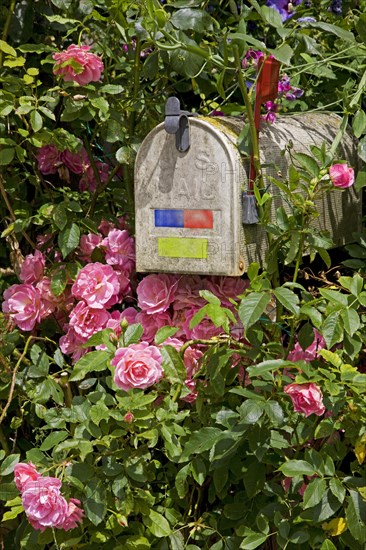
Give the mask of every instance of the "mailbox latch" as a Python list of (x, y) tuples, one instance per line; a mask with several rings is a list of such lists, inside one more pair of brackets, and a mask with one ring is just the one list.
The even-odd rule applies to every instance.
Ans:
[(165, 119), (164, 126), (167, 133), (176, 135), (176, 147), (178, 151), (183, 152), (187, 151), (189, 149), (190, 145), (189, 126), (188, 117), (192, 116), (196, 116), (196, 114), (180, 110), (180, 100), (176, 97), (169, 97), (166, 102), (165, 109)]

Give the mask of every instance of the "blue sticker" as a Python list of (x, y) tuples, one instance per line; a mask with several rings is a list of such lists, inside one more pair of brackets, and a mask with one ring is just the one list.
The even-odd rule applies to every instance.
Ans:
[(155, 209), (154, 213), (155, 215), (155, 227), (171, 227), (184, 228), (184, 211), (175, 209)]

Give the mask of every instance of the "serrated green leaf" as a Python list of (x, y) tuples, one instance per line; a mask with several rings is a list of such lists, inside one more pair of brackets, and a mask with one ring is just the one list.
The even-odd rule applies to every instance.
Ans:
[(56, 297), (61, 295), (64, 291), (66, 287), (68, 279), (66, 270), (62, 265), (61, 267), (57, 269), (51, 277), (51, 290), (54, 295)]
[(336, 478), (331, 478), (329, 484), (330, 490), (340, 503), (343, 503), (344, 500), (346, 495), (346, 489), (345, 487), (340, 480)]
[(192, 454), (200, 454), (207, 450), (211, 449), (218, 440), (223, 436), (223, 432), (219, 428), (211, 427), (203, 427), (203, 428), (193, 433), (188, 440), (185, 447), (180, 461), (184, 461)]
[(324, 492), (326, 488), (326, 482), (324, 479), (316, 478), (310, 482), (305, 491), (303, 497), (303, 509), (311, 508), (317, 505), (322, 499)]
[(320, 169), (318, 164), (315, 159), (311, 156), (304, 153), (293, 153), (293, 156), (296, 161), (300, 164), (302, 168), (306, 170), (311, 177), (313, 177), (317, 178), (319, 175)]
[(5, 148), (0, 150), (0, 165), (6, 165), (11, 163), (15, 155), (15, 149), (13, 148)]
[(253, 550), (257, 548), (263, 544), (267, 539), (270, 535), (265, 535), (262, 533), (251, 533), (251, 534), (245, 537), (239, 548), (245, 550)]
[(154, 341), (157, 346), (161, 344), (167, 339), (174, 336), (179, 329), (177, 327), (163, 326), (165, 327), (161, 327), (156, 333), (155, 336)]
[(299, 297), (291, 290), (287, 288), (283, 287), (279, 287), (273, 291), (278, 301), (289, 311), (295, 315), (299, 315), (300, 310), (299, 305)]
[(320, 549), (321, 550), (337, 550), (336, 546), (333, 543), (330, 539), (325, 539)]
[(0, 475), (3, 476), (10, 475), (8, 474), (13, 473), (14, 467), (18, 463), (20, 458), (20, 454), (11, 454), (5, 458), (1, 464), (0, 469)]
[(343, 323), (344, 331), (352, 337), (360, 327), (361, 323), (358, 313), (354, 309), (348, 308), (350, 309), (343, 309), (341, 312), (341, 316)]
[(238, 313), (243, 325), (246, 330), (256, 322), (257, 322), (267, 307), (271, 300), (271, 296), (269, 293), (261, 292), (256, 292), (250, 294), (244, 298), (240, 303)]
[(83, 356), (78, 362), (74, 365), (73, 370), (69, 378), (70, 381), (78, 381), (83, 379), (88, 373), (93, 372), (97, 372), (102, 371), (108, 368), (108, 363), (111, 357), (111, 354), (105, 351), (100, 350), (98, 351), (92, 351)]
[(289, 460), (280, 466), (279, 469), (285, 476), (290, 477), (294, 477), (300, 475), (305, 475), (312, 476), (315, 472), (314, 466), (306, 461), (302, 460)]
[(13, 57), (16, 57), (17, 55), (16, 50), (5, 41), (0, 39), (0, 50), (9, 55)]
[(150, 532), (155, 536), (159, 538), (168, 537), (171, 533), (171, 529), (169, 523), (164, 516), (154, 510), (150, 510), (149, 517), (143, 517), (143, 521)]
[(127, 347), (128, 346), (132, 344), (140, 342), (140, 340), (143, 334), (143, 328), (141, 324), (140, 323), (136, 323), (128, 326), (124, 333), (123, 338), (123, 345)]
[(65, 440), (69, 436), (68, 432), (64, 431), (55, 431), (48, 435), (42, 443), (40, 447), (39, 447), (41, 451), (47, 451), (55, 447), (61, 442)]
[(178, 352), (173, 346), (168, 345), (161, 348), (162, 359), (163, 357), (162, 366), (164, 373), (165, 377), (170, 383), (175, 384), (183, 384), (187, 376), (187, 372), (182, 359)]
[(346, 512), (346, 517), (347, 525), (352, 535), (358, 542), (362, 544), (366, 542), (366, 503), (358, 492), (354, 490), (349, 490), (348, 506)]
[(64, 228), (58, 235), (58, 244), (60, 248), (62, 255), (64, 259), (79, 245), (80, 237), (80, 230), (77, 224), (71, 223)]
[(30, 121), (32, 128), (35, 133), (39, 131), (42, 128), (43, 124), (43, 119), (39, 112), (35, 110), (33, 110), (30, 115)]
[(342, 325), (340, 321), (340, 312), (338, 311), (330, 314), (324, 321), (322, 328), (323, 336), (328, 348), (332, 348), (336, 344), (342, 341), (344, 332)]
[(214, 305), (220, 306), (221, 304), (221, 302), (218, 297), (208, 290), (200, 290), (198, 294), (208, 302)]

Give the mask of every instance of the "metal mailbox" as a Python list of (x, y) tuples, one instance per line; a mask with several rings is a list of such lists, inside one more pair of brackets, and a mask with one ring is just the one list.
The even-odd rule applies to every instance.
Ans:
[[(174, 103), (171, 115), (168, 109), (165, 123), (160, 124), (147, 135), (138, 152), (135, 171), (136, 232), (136, 260), (138, 272), (162, 272), (241, 276), (251, 262), (255, 261), (265, 266), (266, 234), (260, 224), (242, 224), (242, 192), (247, 189), (249, 166), (239, 154), (236, 144), (243, 123), (242, 119), (234, 117), (194, 117), (184, 112), (177, 112)], [(262, 123), (259, 138), (261, 162), (268, 191), (273, 193), (272, 215), (279, 206), (288, 207), (266, 176), (287, 177), (289, 158), (283, 151), (291, 139), (294, 151), (309, 153), (310, 144), (320, 146), (324, 140), (332, 144), (342, 119), (333, 113), (305, 113), (283, 116), (273, 125)], [(351, 234), (361, 228), (361, 200), (352, 188), (343, 191), (337, 190), (328, 194), (317, 203), (319, 214), (316, 224), (323, 230), (328, 230), (337, 247), (353, 240)], [(340, 147), (340, 155), (354, 166), (356, 157), (355, 144), (350, 136), (346, 134)]]

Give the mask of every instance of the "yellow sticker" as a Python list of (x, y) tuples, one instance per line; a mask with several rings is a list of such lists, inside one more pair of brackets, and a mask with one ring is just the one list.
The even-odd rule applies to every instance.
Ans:
[(158, 256), (163, 257), (180, 258), (203, 259), (207, 259), (208, 240), (200, 238), (188, 238), (166, 237), (160, 237), (158, 240)]

